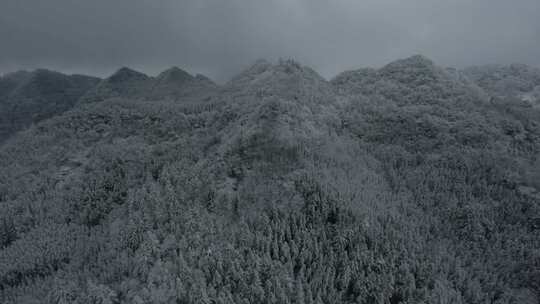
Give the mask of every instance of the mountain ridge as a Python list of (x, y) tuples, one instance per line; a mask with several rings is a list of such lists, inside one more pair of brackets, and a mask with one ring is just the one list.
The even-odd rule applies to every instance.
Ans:
[(0, 94), (0, 125), (0, 141), (4, 140), (14, 133), (42, 120), (47, 119), (68, 110), (74, 106), (79, 98), (89, 89), (95, 85), (100, 79), (97, 78), (79, 75), (68, 75), (44, 69), (38, 69), (34, 71), (10, 74), (1, 78), (0, 83), (12, 83), (7, 85), (3, 94)]
[[(212, 303), (459, 303), (536, 304), (540, 298), (540, 273), (536, 269), (539, 248), (540, 111), (504, 97), (489, 101), (488, 94), (457, 70), (443, 69), (424, 57), (413, 56), (378, 69), (363, 69), (344, 73), (329, 82), (309, 68), (291, 60), (255, 63), (223, 86), (197, 87), (187, 97), (171, 98), (165, 85), (165, 97), (156, 97), (150, 89), (155, 80), (126, 70), (119, 73), (128, 85), (96, 102), (80, 103), (17, 134), (0, 146), (0, 263), (0, 299), (6, 303)], [(190, 84), (196, 78), (172, 69)]]

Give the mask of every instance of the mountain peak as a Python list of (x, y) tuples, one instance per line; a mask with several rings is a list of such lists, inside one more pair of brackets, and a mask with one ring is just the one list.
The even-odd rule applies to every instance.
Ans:
[(421, 55), (415, 55), (404, 59), (400, 59), (388, 64), (379, 70), (379, 72), (382, 76), (400, 83), (416, 86), (435, 82), (443, 78), (447, 77), (442, 69), (435, 65), (433, 61), (426, 57)]
[(150, 77), (142, 73), (126, 67), (123, 67), (118, 70), (112, 75), (108, 78), (108, 81), (113, 82), (121, 82), (133, 80), (146, 80)]
[(185, 82), (193, 79), (193, 76), (185, 71), (175, 66), (174, 66), (160, 73), (157, 77), (158, 82), (166, 82), (183, 83)]
[(151, 82), (154, 79), (142, 73), (126, 67), (122, 67), (109, 77), (103, 80), (91, 90), (81, 97), (79, 102), (84, 103), (102, 101), (110, 98), (119, 97), (136, 97), (143, 96)]
[(177, 67), (171, 67), (158, 75), (154, 81), (151, 89), (148, 94), (148, 98), (159, 99), (177, 99), (181, 98), (184, 100), (189, 97), (195, 97), (205, 95), (211, 95), (216, 86), (215, 83), (206, 77), (201, 75), (194, 76), (183, 70)]
[(312, 69), (302, 65), (292, 60), (280, 60), (278, 63), (274, 64), (264, 60), (260, 60), (234, 78), (226, 85), (226, 90), (232, 92), (236, 95), (241, 96), (256, 96), (262, 99), (272, 96), (290, 100), (310, 102), (320, 102), (333, 100), (332, 95), (332, 89), (329, 83), (321, 76)]
[(263, 59), (259, 59), (252, 65), (237, 76), (232, 79), (230, 83), (242, 83), (244, 84), (251, 83), (251, 84), (269, 81), (274, 81), (286, 78), (307, 78), (320, 80), (324, 81), (324, 79), (312, 69), (304, 66), (297, 62), (291, 59), (280, 59), (277, 64), (270, 63), (269, 61)]
[(428, 68), (430, 69), (435, 67), (434, 62), (430, 59), (422, 55), (413, 55), (413, 56), (402, 59), (397, 60), (390, 63), (383, 67), (382, 70), (395, 70), (413, 68)]
[(430, 65), (434, 65), (434, 61), (429, 58), (425, 56), (420, 54), (417, 54), (401, 60), (412, 62), (420, 63)]

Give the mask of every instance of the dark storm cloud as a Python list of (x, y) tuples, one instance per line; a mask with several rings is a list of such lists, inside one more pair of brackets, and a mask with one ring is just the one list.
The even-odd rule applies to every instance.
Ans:
[(331, 0), (184, 0), (96, 0), (92, 1), (74, 0), (31, 1), (27, 0), (2, 0), (0, 4), (0, 72), (23, 68), (45, 67), (71, 72), (82, 72), (105, 75), (124, 64), (152, 74), (174, 64), (193, 72), (202, 72), (222, 81), (258, 58), (291, 57), (313, 67), (327, 77), (345, 69), (363, 66), (377, 66), (397, 58), (421, 53), (444, 65), (459, 66), (474, 64), (521, 62), (540, 66), (540, 1), (536, 0)]

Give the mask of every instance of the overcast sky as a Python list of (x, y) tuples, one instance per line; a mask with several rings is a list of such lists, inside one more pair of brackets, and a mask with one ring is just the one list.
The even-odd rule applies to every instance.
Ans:
[(203, 73), (222, 83), (257, 59), (293, 58), (312, 67), (328, 78), (343, 70), (367, 66), (376, 67), (395, 59), (419, 53), (431, 58), (441, 65), (460, 67), (475, 64), (520, 62), (540, 67), (540, 0), (277, 0), (0, 0), (0, 74), (15, 70), (42, 67), (68, 72), (85, 73), (106, 76), (121, 66), (129, 66), (152, 75), (174, 64), (193, 73)]

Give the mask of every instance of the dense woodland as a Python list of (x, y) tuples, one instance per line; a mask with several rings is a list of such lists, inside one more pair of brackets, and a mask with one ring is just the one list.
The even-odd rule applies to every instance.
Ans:
[[(443, 303), (538, 304), (540, 297), (540, 70), (520, 65), (476, 67), (460, 70), (442, 68), (420, 55), (390, 63), (379, 69), (362, 69), (345, 72), (328, 81), (309, 68), (287, 59), (274, 64), (261, 60), (221, 87), (202, 75), (194, 76), (174, 67), (155, 78), (124, 68), (105, 80), (88, 79), (76, 90), (77, 100), (50, 114), (55, 96), (21, 99), (13, 92), (31, 79), (45, 89), (50, 85), (27, 75), (12, 74), (0, 78), (0, 113), (5, 140), (0, 146), (0, 303), (283, 303), (306, 304), (357, 303)], [(30, 107), (40, 119), (8, 128), (6, 118), (17, 101), (22, 105), (38, 104), (48, 115), (41, 116), (38, 108)], [(62, 92), (74, 92), (65, 84), (54, 84)]]

